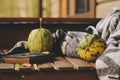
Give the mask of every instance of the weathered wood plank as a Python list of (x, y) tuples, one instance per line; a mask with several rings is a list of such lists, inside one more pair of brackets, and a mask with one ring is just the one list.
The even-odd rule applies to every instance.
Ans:
[(73, 70), (74, 68), (70, 63), (63, 58), (61, 57), (56, 57), (56, 58), (53, 64), (56, 70)]
[(72, 65), (74, 65), (75, 70), (76, 69), (81, 69), (79, 70), (84, 69), (93, 69), (94, 67), (87, 62), (77, 58), (65, 57), (65, 59), (69, 61)]
[(32, 65), (27, 63), (25, 64), (20, 64), (19, 69), (19, 70), (24, 71), (32, 71), (33, 69)]
[[(101, 18), (96, 19), (92, 18), (81, 18), (83, 19), (79, 18), (43, 18), (43, 22), (48, 23), (53, 22), (51, 23), (56, 22), (60, 23), (69, 22), (78, 22), (81, 23), (79, 22), (84, 23), (97, 23), (100, 19)], [(10, 18), (0, 18), (0, 22), (33, 22), (39, 23), (39, 21), (40, 23), (39, 18), (32, 18), (26, 17), (28, 18), (12, 18), (8, 17)], [(21, 23), (19, 23), (19, 24), (20, 24)]]
[(49, 62), (45, 63), (38, 64), (38, 67), (40, 71), (49, 71), (54, 70), (54, 69), (53, 65)]
[(14, 70), (14, 64), (6, 63), (0, 63), (0, 70)]

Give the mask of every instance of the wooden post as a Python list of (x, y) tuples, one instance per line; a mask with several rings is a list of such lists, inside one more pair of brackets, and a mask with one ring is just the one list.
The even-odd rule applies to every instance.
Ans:
[(42, 14), (43, 9), (41, 8), (43, 8), (42, 5), (43, 0), (39, 0), (39, 17), (40, 17), (44, 16)]

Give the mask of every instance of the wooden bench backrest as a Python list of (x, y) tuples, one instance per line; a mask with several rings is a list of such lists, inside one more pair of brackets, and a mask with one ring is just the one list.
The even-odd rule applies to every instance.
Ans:
[[(8, 49), (14, 46), (16, 42), (23, 40), (27, 40), (28, 36), (28, 35), (32, 29), (39, 28), (39, 24), (40, 24), (39, 18), (0, 18), (0, 49)], [(51, 32), (55, 32), (58, 29), (63, 29), (65, 31), (84, 31), (86, 27), (89, 27), (87, 26), (91, 25), (95, 26), (96, 24), (100, 19), (89, 19), (73, 18), (43, 18), (43, 22), (42, 26), (45, 28), (49, 29)]]

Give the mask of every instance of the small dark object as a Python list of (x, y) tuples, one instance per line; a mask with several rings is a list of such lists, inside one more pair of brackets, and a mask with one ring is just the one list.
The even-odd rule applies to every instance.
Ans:
[(55, 54), (53, 53), (46, 54), (44, 53), (21, 53), (19, 54), (14, 54), (6, 55), (2, 57), (3, 62), (8, 63), (21, 63), (19, 64), (27, 63), (34, 64), (35, 63), (39, 63), (48, 62), (49, 61), (50, 62), (54, 60), (55, 58)]

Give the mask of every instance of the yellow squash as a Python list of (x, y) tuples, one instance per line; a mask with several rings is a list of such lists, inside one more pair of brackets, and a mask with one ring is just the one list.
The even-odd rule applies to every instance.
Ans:
[(106, 47), (105, 41), (98, 35), (96, 34), (88, 34), (79, 42), (77, 47), (78, 53), (79, 58), (80, 58), (87, 61), (95, 61), (104, 51)]

